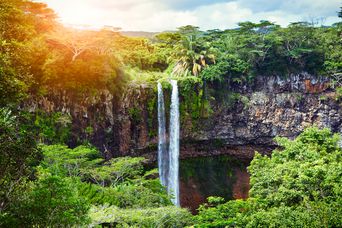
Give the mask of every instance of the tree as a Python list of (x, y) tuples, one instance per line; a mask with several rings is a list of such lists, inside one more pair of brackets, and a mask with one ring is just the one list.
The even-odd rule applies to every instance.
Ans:
[(17, 197), (17, 193), (26, 187), (23, 185), (33, 173), (32, 166), (40, 160), (41, 156), (41, 152), (37, 147), (36, 143), (32, 135), (28, 132), (21, 130), (18, 124), (18, 120), (9, 109), (0, 109), (0, 214), (5, 213), (12, 201)]
[(100, 185), (105, 186), (112, 185), (114, 186), (127, 180), (137, 178), (143, 174), (143, 169), (142, 162), (146, 159), (139, 157), (132, 158), (130, 157), (122, 157), (120, 158), (114, 158), (100, 166), (101, 167), (96, 167), (90, 170), (84, 170), (85, 175), (88, 175), (92, 181)]
[(180, 37), (179, 41), (173, 46), (173, 51), (171, 54), (171, 58), (174, 65), (172, 72), (173, 75), (187, 76), (189, 73), (197, 77), (202, 70), (209, 63), (215, 63), (215, 57), (211, 52), (210, 45), (204, 42), (200, 37), (202, 33), (198, 27), (188, 25), (178, 28), (178, 37)]
[(23, 194), (23, 196), (12, 209), (12, 216), (16, 219), (12, 222), (17, 226), (52, 227), (58, 226), (62, 226), (64, 227), (85, 225), (89, 223), (88, 212), (90, 205), (79, 195), (76, 187), (74, 184), (74, 180), (47, 173), (41, 173), (39, 178), (31, 190)]
[(49, 36), (49, 40), (65, 47), (71, 52), (71, 61), (75, 61), (78, 56), (79, 56), (86, 51), (96, 47), (95, 46), (97, 40), (95, 34), (97, 33), (90, 31), (86, 31), (74, 29), (68, 29), (61, 26), (51, 34)]
[(25, 21), (26, 17), (24, 13), (20, 8), (21, 1), (12, 1), (6, 0), (0, 2), (0, 34), (1, 32), (0, 41), (0, 106), (4, 106), (7, 104), (14, 102), (23, 97), (23, 93), (25, 92), (25, 85), (21, 81), (28, 76), (26, 71), (21, 71), (16, 67), (15, 62), (19, 57), (20, 46), (31, 37), (33, 31), (29, 24)]
[(42, 168), (47, 169), (50, 173), (61, 176), (69, 176), (73, 177), (82, 176), (82, 171), (84, 170), (86, 171), (95, 168), (105, 161), (100, 155), (97, 149), (93, 147), (87, 146), (79, 146), (73, 149), (71, 149), (64, 145), (42, 145), (41, 147), (44, 155), (44, 159), (41, 163)]
[(0, 104), (1, 106), (17, 102), (25, 96), (32, 84), (35, 84), (35, 79), (41, 77), (41, 68), (45, 61), (46, 55), (45, 43), (42, 37), (53, 28), (55, 24), (53, 11), (44, 4), (20, 0), (2, 0), (0, 3), (0, 87)]
[(95, 92), (101, 89), (107, 89), (111, 91), (113, 95), (118, 95), (126, 81), (125, 75), (122, 68), (123, 65), (115, 45), (116, 40), (121, 36), (116, 32), (106, 30), (96, 31), (88, 31), (72, 29), (59, 28), (48, 36), (48, 48), (50, 52), (46, 59), (43, 68), (43, 79), (40, 85), (46, 88), (54, 88), (67, 90), (71, 93), (81, 93), (83, 94)]
[(57, 24), (56, 20), (57, 16), (55, 12), (50, 8), (49, 8), (47, 4), (38, 2), (28, 1), (23, 1), (22, 7), (21, 7), (25, 14), (30, 16), (31, 19), (33, 24), (35, 25), (35, 29), (37, 33), (44, 33), (49, 32), (57, 26)]

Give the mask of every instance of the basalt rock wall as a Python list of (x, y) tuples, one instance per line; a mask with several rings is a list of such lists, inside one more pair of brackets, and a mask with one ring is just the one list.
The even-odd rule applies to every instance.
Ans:
[[(329, 127), (335, 132), (342, 132), (341, 121), (341, 101), (337, 100), (336, 94), (328, 78), (312, 76), (306, 73), (292, 74), (285, 78), (277, 76), (257, 76), (253, 83), (245, 83), (232, 85), (226, 89), (222, 89), (221, 94), (238, 93), (241, 99), (237, 99), (233, 104), (226, 105), (224, 99), (217, 99), (208, 92), (211, 112), (209, 116), (194, 120), (184, 114), (181, 123), (181, 158), (224, 154), (230, 154), (247, 160), (251, 158), (256, 150), (262, 153), (270, 153), (276, 146), (273, 140), (274, 136), (282, 136), (292, 138), (296, 136), (306, 127), (314, 124), (320, 127)], [(84, 139), (89, 140), (109, 157), (131, 155), (143, 155), (156, 160), (157, 142), (157, 95), (155, 89), (142, 86), (129, 88), (119, 97), (114, 97), (109, 91), (103, 90), (92, 96), (79, 97), (70, 95), (66, 92), (52, 91), (46, 96), (28, 100), (23, 106), (31, 112), (39, 109), (49, 112), (60, 112), (68, 114), (72, 117), (72, 133), (68, 142), (72, 147)], [(91, 135), (85, 131), (88, 127), (92, 127)], [(166, 91), (165, 100), (169, 99)]]

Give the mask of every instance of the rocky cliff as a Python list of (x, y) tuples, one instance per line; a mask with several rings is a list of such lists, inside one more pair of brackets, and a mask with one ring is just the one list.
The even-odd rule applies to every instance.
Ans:
[[(225, 154), (229, 154), (246, 159), (250, 159), (256, 150), (263, 153), (268, 153), (276, 146), (273, 141), (274, 136), (296, 137), (305, 127), (315, 124), (320, 127), (329, 127), (335, 132), (342, 132), (341, 119), (341, 103), (337, 99), (328, 79), (316, 77), (306, 73), (302, 73), (282, 78), (277, 76), (269, 77), (258, 76), (253, 83), (235, 84), (226, 89), (221, 89), (220, 94), (236, 93), (240, 96), (227, 106), (224, 98), (218, 98), (209, 89), (208, 94), (210, 102), (210, 115), (194, 120), (190, 116), (184, 115), (181, 121), (181, 158)], [(25, 105), (31, 112), (40, 109), (49, 112), (57, 112), (68, 113), (72, 118), (72, 135), (68, 143), (73, 146), (79, 141), (86, 138), (109, 156), (136, 155), (145, 155), (155, 160), (157, 148), (157, 127), (156, 94), (155, 89), (141, 86), (128, 89), (120, 98), (113, 96), (109, 91), (101, 91), (93, 96), (78, 97), (62, 92), (52, 91), (49, 95), (28, 101)], [(85, 130), (90, 127), (92, 129), (91, 134)]]

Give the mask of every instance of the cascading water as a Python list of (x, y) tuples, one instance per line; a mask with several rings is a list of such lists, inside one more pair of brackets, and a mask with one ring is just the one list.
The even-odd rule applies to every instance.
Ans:
[(170, 133), (169, 156), (169, 171), (168, 188), (168, 192), (174, 195), (174, 197), (172, 200), (175, 205), (180, 206), (179, 193), (179, 136), (180, 132), (179, 113), (179, 107), (178, 88), (177, 81), (171, 79), (172, 91), (171, 99), (170, 122)]
[(167, 187), (168, 193), (173, 195), (175, 197), (171, 200), (175, 205), (180, 206), (179, 193), (179, 134), (180, 130), (179, 119), (179, 109), (178, 88), (177, 81), (171, 79), (172, 90), (171, 101), (170, 120), (169, 147), (169, 151), (167, 151), (166, 133), (165, 120), (165, 115), (164, 98), (163, 94), (162, 85), (158, 83), (158, 145), (158, 163), (159, 173), (160, 179), (162, 184)]
[(159, 175), (162, 185), (166, 186), (167, 188), (168, 184), (168, 180), (169, 162), (169, 157), (167, 149), (166, 138), (165, 116), (164, 98), (163, 93), (162, 86), (159, 82), (158, 85), (158, 161)]

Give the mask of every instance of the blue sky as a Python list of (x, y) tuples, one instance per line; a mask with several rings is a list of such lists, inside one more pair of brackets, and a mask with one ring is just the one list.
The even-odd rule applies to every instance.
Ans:
[(257, 22), (261, 20), (269, 20), (286, 27), (289, 23), (299, 21), (317, 21), (321, 24), (330, 25), (341, 20), (337, 16), (337, 12), (342, 5), (342, 1), (338, 0), (228, 0), (36, 0), (46, 3), (58, 13), (61, 22), (70, 25), (79, 25), (99, 28), (105, 25), (120, 27), (124, 30), (145, 31), (158, 31), (173, 30), (178, 27), (189, 24), (199, 26), (202, 30), (215, 29), (224, 29), (236, 27), (238, 22), (245, 21)]

